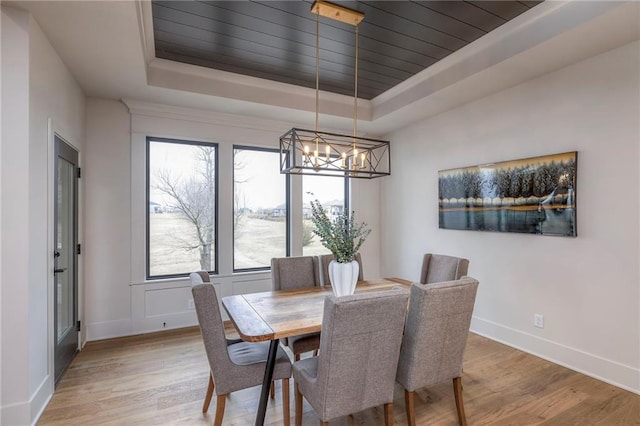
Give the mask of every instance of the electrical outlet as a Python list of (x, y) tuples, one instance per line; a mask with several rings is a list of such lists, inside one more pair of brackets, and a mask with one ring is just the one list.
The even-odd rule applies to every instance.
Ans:
[(188, 299), (188, 310), (194, 310), (194, 300), (192, 299)]
[(544, 316), (541, 314), (534, 314), (534, 326), (540, 328), (544, 328)]

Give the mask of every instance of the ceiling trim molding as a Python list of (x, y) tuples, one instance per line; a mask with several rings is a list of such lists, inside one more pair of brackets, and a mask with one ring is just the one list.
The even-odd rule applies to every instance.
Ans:
[(378, 119), (430, 96), (469, 77), (480, 73), (538, 45), (579, 26), (623, 4), (619, 2), (588, 2), (576, 1), (562, 2), (546, 1), (529, 10), (421, 72), (413, 76), (372, 100), (373, 108), (373, 121)]
[[(358, 100), (358, 117), (362, 130), (375, 134), (383, 134), (415, 121), (422, 120), (536, 77), (615, 47), (618, 42), (627, 38), (629, 31), (619, 28), (621, 10), (628, 10), (634, 2), (614, 1), (587, 2), (583, 1), (548, 1), (538, 5), (370, 101)], [(144, 40), (147, 85), (210, 96), (212, 104), (223, 105), (231, 100), (247, 103), (249, 115), (256, 116), (255, 111), (261, 108), (270, 112), (262, 114), (265, 120), (278, 120), (280, 116), (308, 120), (315, 111), (315, 90), (279, 82), (156, 58), (153, 43), (151, 0), (137, 0), (140, 16), (138, 20)], [(353, 116), (353, 97), (320, 90), (320, 107), (321, 121), (345, 129)], [(597, 30), (597, 39), (593, 40), (587, 36), (577, 40), (572, 34), (584, 34), (588, 28)], [(203, 112), (195, 114), (202, 121), (211, 122), (211, 117)], [(236, 105), (230, 114), (241, 114), (244, 108)], [(617, 18), (610, 19), (613, 9)], [(604, 21), (606, 25), (591, 24)], [(248, 124), (239, 119), (244, 128)], [(226, 109), (216, 105), (218, 111)], [(530, 58), (538, 58), (533, 64)], [(185, 114), (192, 119), (194, 114)]]
[(253, 117), (249, 120), (246, 116), (224, 113), (208, 110), (175, 106), (163, 104), (140, 101), (132, 99), (122, 99), (121, 101), (125, 104), (132, 115), (140, 115), (159, 118), (189, 121), (214, 125), (233, 127), (248, 129), (272, 131), (278, 133), (283, 133), (293, 126), (291, 122), (263, 119)]
[[(292, 127), (305, 128), (310, 128), (308, 124), (303, 122), (274, 120), (272, 119), (252, 117), (248, 119), (246, 115), (219, 112), (207, 109), (189, 108), (159, 103), (149, 102), (132, 99), (121, 99), (131, 115), (135, 115), (165, 119), (187, 121), (215, 126), (233, 127), (243, 129), (248, 129), (266, 132), (272, 132), (278, 135), (283, 134)], [(344, 133), (344, 128), (328, 125), (323, 125), (322, 130), (327, 132)], [(363, 130), (359, 135), (365, 137), (379, 137)]]
[[(147, 84), (154, 86), (251, 102), (261, 104), (294, 109), (301, 111), (315, 112), (315, 90), (279, 82), (192, 65), (155, 58), (147, 66)], [(320, 90), (320, 113), (350, 119), (353, 115), (353, 97), (328, 92)], [(372, 106), (371, 101), (358, 99), (358, 119), (362, 121), (370, 121), (372, 116)]]
[(155, 56), (155, 40), (153, 34), (153, 28), (152, 9), (151, 0), (136, 0), (135, 3), (138, 22), (146, 67)]
[[(484, 72), (563, 33), (571, 30), (623, 4), (623, 2), (592, 2), (574, 1), (562, 2), (548, 1), (540, 4), (387, 91), (370, 101), (359, 99), (358, 118), (364, 125), (373, 124), (372, 129), (390, 127), (382, 122), (391, 120), (409, 110), (411, 116), (419, 115), (423, 118), (456, 106), (458, 102), (444, 102), (442, 108), (432, 108), (419, 114), (414, 110), (422, 100), (433, 98), (436, 94), (446, 92), (468, 79)], [(315, 90), (275, 81), (156, 58), (153, 45), (152, 13), (150, 0), (138, 0), (145, 40), (143, 44), (147, 55), (147, 84), (154, 86), (213, 96), (222, 99), (234, 99), (262, 105), (285, 108), (311, 113), (315, 112)], [(320, 114), (345, 119), (353, 117), (353, 97), (328, 92), (320, 91)], [(480, 86), (459, 99), (466, 102), (487, 94)], [(500, 90), (514, 84), (513, 79), (507, 79), (504, 87), (494, 86), (493, 90)], [(527, 73), (523, 73), (528, 78), (532, 77)]]
[[(375, 105), (379, 105), (414, 89), (418, 86), (422, 85), (440, 74), (453, 71), (458, 66), (481, 55), (493, 54), (490, 56), (484, 56), (484, 69), (494, 65), (499, 58), (491, 49), (497, 50), (497, 54), (509, 56), (513, 54), (512, 49), (503, 50), (511, 46), (505, 44), (512, 37), (517, 36), (533, 22), (563, 6), (564, 2), (545, 1), (500, 26), (413, 76), (401, 82), (372, 100)], [(465, 70), (471, 73), (472, 70)]]
[[(265, 79), (156, 58), (154, 39), (151, 0), (137, 0), (137, 8), (139, 15), (139, 23), (145, 57), (147, 85), (251, 102), (311, 112), (315, 112), (315, 89), (308, 88)], [(346, 118), (353, 118), (353, 97), (321, 90), (319, 111), (323, 114)], [(371, 101), (358, 98), (358, 121), (371, 121), (372, 113)]]

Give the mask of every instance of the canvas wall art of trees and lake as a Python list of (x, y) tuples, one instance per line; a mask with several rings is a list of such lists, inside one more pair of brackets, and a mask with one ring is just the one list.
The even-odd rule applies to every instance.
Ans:
[(576, 216), (576, 186), (577, 152), (564, 153), (439, 171), (439, 227), (445, 229), (473, 230), (526, 233), (577, 237)]

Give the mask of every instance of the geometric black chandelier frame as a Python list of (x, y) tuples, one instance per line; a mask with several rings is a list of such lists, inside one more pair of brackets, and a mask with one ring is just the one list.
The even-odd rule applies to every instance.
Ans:
[[(364, 13), (322, 0), (316, 0), (310, 11), (316, 15), (316, 49), (315, 130), (293, 128), (280, 137), (280, 173), (291, 174), (303, 174), (370, 179), (390, 175), (390, 142), (357, 136), (358, 68), (358, 25), (364, 18)], [(355, 26), (355, 45), (353, 135), (346, 135), (319, 131), (319, 68), (320, 54), (319, 21), (321, 16)]]
[(354, 140), (353, 136), (295, 128), (293, 128), (280, 137), (280, 167), (282, 173), (293, 174), (305, 174), (325, 176), (334, 176), (370, 179), (390, 175), (390, 145), (389, 141), (358, 137)]

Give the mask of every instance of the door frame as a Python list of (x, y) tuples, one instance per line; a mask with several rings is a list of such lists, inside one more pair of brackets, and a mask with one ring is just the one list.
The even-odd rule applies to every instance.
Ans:
[[(56, 136), (78, 152), (78, 168), (82, 165), (83, 160), (82, 151), (79, 145), (65, 128), (49, 117), (48, 122), (48, 144), (47, 203), (47, 337), (48, 359), (47, 366), (47, 387), (52, 395), (55, 388), (55, 332), (54, 328), (55, 322), (54, 314), (55, 310), (54, 289), (55, 282), (54, 273), (54, 234), (55, 230), (54, 215), (55, 206), (54, 201), (55, 170), (56, 160), (55, 140)], [(86, 342), (86, 327), (84, 319), (84, 271), (82, 254), (79, 254), (77, 265), (77, 299), (78, 319), (83, 325), (78, 337), (78, 350), (81, 350)], [(77, 200), (78, 206), (77, 221), (78, 233), (76, 238), (81, 245), (84, 239), (83, 226), (83, 191), (82, 178), (77, 183)]]

